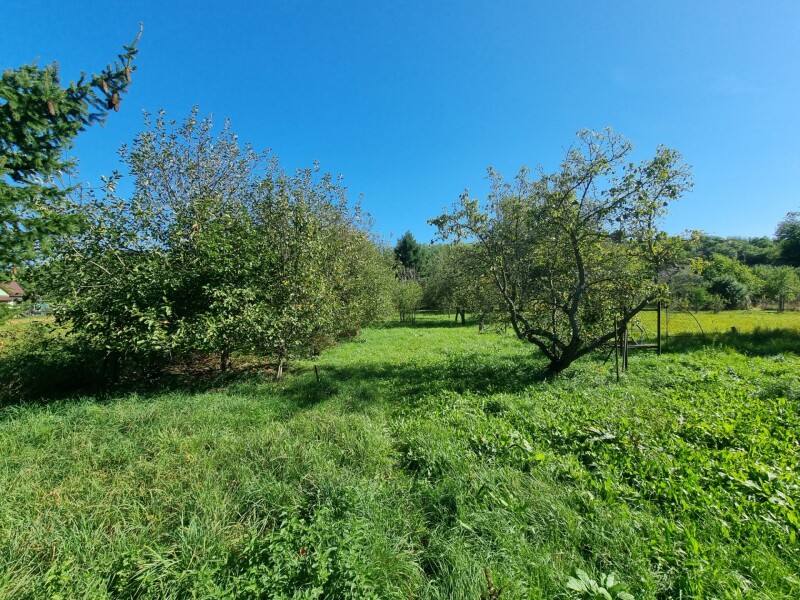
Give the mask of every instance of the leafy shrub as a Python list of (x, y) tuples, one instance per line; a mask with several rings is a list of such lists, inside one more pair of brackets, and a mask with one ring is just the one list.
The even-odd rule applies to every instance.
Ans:
[(222, 372), (227, 370), (234, 351), (274, 356), (282, 367), (285, 359), (314, 352), (338, 340), (354, 335), (365, 325), (382, 317), (388, 303), (391, 275), (363, 224), (367, 216), (347, 201), (346, 189), (329, 175), (317, 175), (317, 168), (286, 173), (275, 159), (241, 146), (227, 123), (219, 135), (213, 135), (211, 119), (199, 120), (196, 109), (181, 125), (169, 124), (162, 111), (135, 140), (131, 148), (123, 147), (121, 155), (135, 179), (135, 191), (129, 199), (116, 196), (116, 176), (105, 183), (106, 198), (88, 197), (73, 207), (85, 224), (81, 232), (55, 245), (56, 257), (42, 269), (42, 288), (62, 304), (57, 314), (89, 345), (105, 348), (120, 358), (140, 353), (187, 355), (197, 352), (217, 355)]

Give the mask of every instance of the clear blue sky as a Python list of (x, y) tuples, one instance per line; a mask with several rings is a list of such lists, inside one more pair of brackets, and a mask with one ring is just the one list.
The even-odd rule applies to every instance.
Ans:
[(800, 4), (797, 0), (743, 1), (507, 1), (331, 2), (305, 0), (213, 2), (206, 0), (152, 2), (5, 0), (0, 23), (0, 68), (16, 67), (39, 57), (40, 65), (58, 59), (64, 80), (77, 79), (81, 70), (98, 71), (135, 35), (141, 20), (145, 28), (132, 89), (106, 126), (84, 132), (72, 153), (80, 159), (81, 179), (97, 183), (100, 175), (119, 167), (115, 149), (142, 128), (141, 110), (164, 110), (179, 120), (197, 103), (201, 113), (230, 118), (239, 137), (260, 149), (272, 148), (286, 168), (306, 167), (319, 160), (324, 170), (342, 174), (353, 199), (362, 193), (380, 234), (399, 236), (409, 228), (421, 242), (434, 237), (426, 221), (454, 202), (465, 188), (482, 194), (487, 165), (511, 177), (522, 164), (553, 168), (578, 129), (611, 126), (635, 142), (637, 159), (647, 158), (659, 143), (678, 149), (694, 167), (695, 189), (673, 207), (664, 227), (673, 234), (691, 228), (720, 235), (769, 236), (787, 211), (800, 209)]

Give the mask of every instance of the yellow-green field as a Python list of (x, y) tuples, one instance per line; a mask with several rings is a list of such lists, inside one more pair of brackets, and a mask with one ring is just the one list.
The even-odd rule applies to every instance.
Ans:
[[(689, 334), (694, 335), (704, 333), (706, 336), (731, 332), (734, 327), (741, 333), (751, 333), (757, 330), (790, 330), (800, 332), (800, 311), (790, 311), (779, 313), (773, 311), (753, 310), (746, 310), (724, 311), (717, 313), (706, 311), (693, 312), (670, 310), (662, 313), (662, 335), (677, 336)], [(654, 336), (656, 331), (656, 312), (644, 312), (639, 314), (639, 321), (646, 331), (648, 337)]]

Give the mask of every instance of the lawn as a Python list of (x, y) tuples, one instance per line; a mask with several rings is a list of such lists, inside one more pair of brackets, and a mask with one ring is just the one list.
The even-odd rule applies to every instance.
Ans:
[(662, 355), (632, 355), (630, 372), (618, 384), (604, 354), (581, 362), (553, 381), (541, 378), (542, 360), (515, 339), (426, 317), (414, 325), (371, 329), (311, 362), (296, 363), (284, 383), (242, 379), (211, 391), (125, 394), (109, 399), (75, 398), (40, 406), (10, 406), (0, 415), (0, 572), (0, 598), (140, 598), (536, 598), (599, 597), (567, 587), (580, 570), (598, 584), (614, 573), (613, 597), (626, 590), (638, 598), (800, 598), (800, 552), (797, 503), (800, 499), (800, 357), (790, 352), (757, 355), (717, 346)]

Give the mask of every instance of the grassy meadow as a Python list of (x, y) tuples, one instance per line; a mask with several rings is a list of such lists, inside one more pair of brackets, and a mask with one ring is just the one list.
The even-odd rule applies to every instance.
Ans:
[(290, 375), (280, 384), (250, 376), (203, 392), (146, 390), (102, 398), (82, 397), (0, 410), (0, 598), (629, 598), (800, 598), (800, 357), (796, 325), (782, 325), (780, 352), (753, 334), (739, 333), (740, 350), (720, 339), (662, 355), (632, 354), (629, 371), (618, 384), (605, 352), (578, 363), (553, 381), (541, 378), (544, 361), (512, 337), (454, 325), (441, 317), (425, 316), (414, 325), (374, 328), (308, 362), (293, 363)]
[[(728, 310), (715, 313), (710, 311), (686, 311), (675, 309), (662, 313), (662, 331), (664, 335), (682, 336), (704, 334), (711, 339), (718, 335), (730, 333), (734, 327), (741, 333), (751, 333), (758, 331), (790, 330), (800, 333), (800, 311), (787, 311), (782, 313), (766, 310)], [(656, 313), (647, 311), (639, 314), (638, 319), (642, 323), (649, 334), (654, 334), (656, 330)]]

